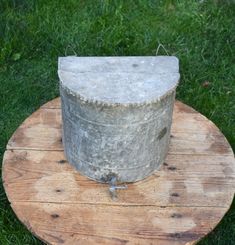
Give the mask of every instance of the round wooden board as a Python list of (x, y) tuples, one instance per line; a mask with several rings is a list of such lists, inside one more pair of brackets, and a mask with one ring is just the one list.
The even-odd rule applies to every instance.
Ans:
[(161, 169), (147, 179), (128, 185), (128, 190), (119, 190), (117, 202), (112, 200), (108, 191), (108, 185), (95, 182), (81, 175), (66, 162), (61, 141), (61, 118), (60, 99), (58, 98), (44, 105), (23, 122), (9, 141), (3, 162), (3, 177), (4, 185), (8, 198), (15, 213), (31, 232), (48, 244), (103, 244), (115, 245), (124, 244), (191, 245), (208, 233), (216, 226), (229, 208), (233, 198), (235, 183), (235, 163), (232, 150), (225, 138), (214, 124), (196, 111), (180, 102), (175, 102), (170, 148), (167, 158)]

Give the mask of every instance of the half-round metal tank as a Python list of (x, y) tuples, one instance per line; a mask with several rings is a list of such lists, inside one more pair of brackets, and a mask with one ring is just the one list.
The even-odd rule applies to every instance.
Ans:
[(100, 182), (109, 182), (114, 177), (120, 182), (132, 182), (140, 180), (150, 175), (163, 163), (168, 150), (173, 108), (175, 97), (175, 90), (179, 80), (178, 61), (176, 57), (165, 56), (145, 57), (72, 57), (59, 57), (59, 67), (58, 72), (60, 80), (60, 89), (62, 105), (63, 133), (63, 142), (65, 154), (68, 162), (75, 166), (80, 173)]

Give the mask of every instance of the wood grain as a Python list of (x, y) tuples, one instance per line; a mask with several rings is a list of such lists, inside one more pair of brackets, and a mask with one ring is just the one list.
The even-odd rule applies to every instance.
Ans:
[(226, 139), (214, 124), (196, 111), (180, 102), (175, 102), (170, 148), (165, 162), (161, 168), (147, 179), (128, 185), (128, 189), (119, 191), (117, 201), (112, 200), (108, 192), (108, 185), (95, 182), (79, 174), (65, 159), (61, 138), (61, 123), (60, 98), (47, 103), (25, 120), (12, 136), (8, 143), (3, 162), (3, 182), (9, 200), (13, 209), (18, 217), (27, 227), (33, 233), (46, 243), (52, 244), (125, 244), (192, 245), (213, 229), (219, 222), (230, 206), (233, 198), (235, 185), (235, 163), (233, 153)]
[[(11, 194), (9, 198), (11, 202), (11, 195), (15, 201), (59, 202), (74, 203), (89, 203), (120, 205), (133, 205), (178, 206), (200, 207), (202, 206), (229, 207), (233, 190), (235, 174), (230, 167), (233, 163), (232, 157), (228, 156), (223, 157), (179, 155), (168, 155), (166, 161), (160, 170), (145, 180), (131, 184), (126, 191), (120, 191), (118, 200), (114, 204), (107, 190), (109, 186), (89, 180), (75, 171), (72, 166), (67, 163), (62, 152), (53, 151), (17, 150), (6, 151), (4, 161), (8, 163), (5, 167), (5, 172), (4, 179), (8, 179), (5, 183), (5, 187)], [(200, 173), (202, 168), (204, 168), (204, 172)], [(215, 164), (216, 159), (220, 164)], [(213, 197), (215, 202), (210, 202)], [(206, 166), (205, 161), (208, 163)]]
[[(198, 239), (203, 236), (216, 224), (215, 219), (219, 220), (225, 210), (220, 208), (203, 208), (203, 213), (201, 208), (176, 208), (160, 207), (158, 208), (150, 206), (134, 206), (81, 204), (39, 203), (17, 202), (11, 205), (21, 220), (27, 220), (28, 226), (41, 232), (46, 231), (50, 234), (56, 233), (54, 244), (59, 244), (59, 238), (64, 241), (63, 244), (77, 244), (75, 239), (68, 241), (62, 236), (65, 234), (76, 234), (78, 241), (80, 235), (86, 235), (94, 237), (101, 237), (108, 240), (104, 243), (109, 245), (109, 239), (116, 241), (120, 241), (120, 244), (181, 244), (185, 244), (190, 241)], [(210, 227), (205, 223), (210, 223)]]

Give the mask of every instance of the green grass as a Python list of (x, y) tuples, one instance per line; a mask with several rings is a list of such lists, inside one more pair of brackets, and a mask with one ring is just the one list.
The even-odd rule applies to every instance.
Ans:
[[(190, 105), (208, 117), (219, 127), (235, 150), (235, 26), (235, 2), (231, 0), (203, 1), (182, 0), (174, 1), (135, 0), (125, 1), (105, 0), (101, 1), (83, 0), (0, 0), (0, 161), (1, 161), (8, 139), (23, 120), (45, 102), (59, 95), (58, 89), (57, 62), (58, 56), (73, 55), (85, 56), (132, 55), (176, 55), (180, 61), (181, 82), (177, 91), (177, 98)], [(17, 219), (10, 208), (1, 183), (0, 188), (0, 244), (42, 244), (31, 235)], [(235, 202), (232, 207), (217, 228), (202, 241), (199, 245), (235, 245)], [(203, 86), (204, 82), (208, 82), (208, 86)]]

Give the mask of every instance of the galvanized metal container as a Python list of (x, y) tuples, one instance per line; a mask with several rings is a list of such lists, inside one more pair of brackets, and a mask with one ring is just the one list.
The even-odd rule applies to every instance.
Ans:
[(62, 102), (63, 136), (64, 149), (68, 162), (75, 166), (80, 173), (100, 182), (108, 182), (114, 177), (120, 182), (132, 182), (140, 180), (150, 175), (163, 163), (169, 146), (170, 132), (175, 94), (175, 90), (179, 80), (178, 61), (177, 57), (163, 56), (153, 57), (59, 57), (59, 67), (58, 72), (60, 80), (60, 90)]

